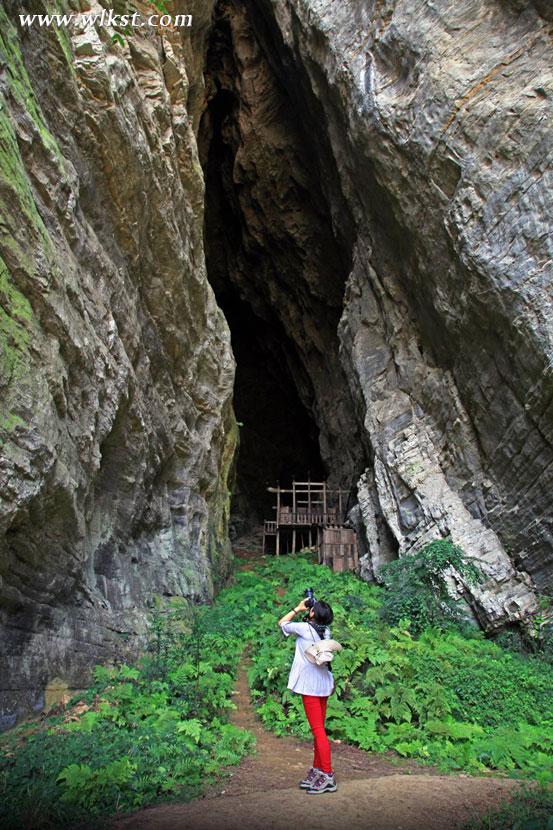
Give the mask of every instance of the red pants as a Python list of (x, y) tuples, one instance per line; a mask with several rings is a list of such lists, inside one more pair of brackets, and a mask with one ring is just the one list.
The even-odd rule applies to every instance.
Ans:
[(313, 767), (320, 769), (326, 773), (332, 773), (330, 744), (326, 733), (324, 724), (326, 713), (327, 697), (323, 697), (306, 695), (302, 695), (303, 704), (306, 714), (314, 739), (314, 758)]

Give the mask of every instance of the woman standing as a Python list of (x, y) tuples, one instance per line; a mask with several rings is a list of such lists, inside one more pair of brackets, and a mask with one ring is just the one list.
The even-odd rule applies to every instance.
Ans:
[(313, 607), (309, 609), (309, 621), (297, 623), (291, 622), (295, 615), (302, 611), (307, 611), (306, 600), (302, 600), (299, 605), (279, 620), (279, 625), (284, 635), (294, 634), (297, 638), (294, 659), (289, 676), (288, 687), (292, 691), (301, 695), (305, 711), (314, 739), (314, 759), (313, 766), (298, 786), (311, 794), (316, 794), (336, 791), (337, 787), (331, 764), (330, 744), (324, 727), (327, 700), (334, 690), (334, 679), (328, 663), (319, 666), (310, 662), (304, 654), (306, 648), (319, 640), (330, 638), (329, 626), (334, 618), (331, 607), (325, 601), (315, 601)]

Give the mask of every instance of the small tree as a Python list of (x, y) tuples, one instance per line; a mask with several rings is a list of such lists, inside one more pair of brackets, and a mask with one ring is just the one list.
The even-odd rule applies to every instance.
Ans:
[(451, 595), (447, 582), (447, 572), (454, 570), (466, 584), (473, 585), (483, 581), (483, 573), (465, 554), (461, 548), (453, 544), (449, 538), (430, 542), (414, 554), (403, 557), (382, 567), (377, 576), (387, 589), (381, 612), (383, 619), (395, 626), (402, 618), (408, 618), (411, 622), (413, 632), (419, 632), (428, 625), (439, 625), (447, 620), (459, 622), (462, 618), (458, 605)]

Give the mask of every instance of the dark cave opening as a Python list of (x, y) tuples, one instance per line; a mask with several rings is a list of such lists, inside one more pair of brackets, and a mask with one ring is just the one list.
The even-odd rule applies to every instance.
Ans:
[(261, 33), (254, 28), (247, 4), (232, 0), (219, 0), (215, 7), (205, 70), (207, 98), (197, 140), (206, 183), (204, 233), (208, 277), (229, 325), (236, 364), (234, 408), (241, 427), (233, 511), (234, 532), (273, 517), (273, 499), (266, 486), (288, 485), (292, 479), (330, 480), (336, 486), (351, 488), (366, 464), (366, 453), (359, 436), (355, 411), (339, 359), (338, 327), (343, 305), (343, 293), (352, 258), (349, 215), (337, 195), (337, 175), (323, 130), (313, 139), (311, 103), (304, 107), (285, 81), (279, 78), (268, 55), (275, 52), (271, 44), (264, 50)]
[(256, 316), (251, 307), (230, 290), (216, 296), (231, 330), (232, 345), (236, 363), (234, 406), (236, 417), (240, 427), (240, 446), (237, 461), (233, 511), (236, 530), (242, 525), (272, 518), (274, 499), (267, 491), (267, 487), (280, 483), (288, 485), (291, 481), (309, 475), (316, 478), (325, 477), (326, 471), (320, 456), (318, 428), (310, 414), (299, 398), (295, 382), (288, 365), (286, 337), (276, 322), (270, 323)]
[[(236, 132), (239, 103), (233, 90), (223, 86), (221, 75), (229, 71), (233, 82), (237, 70), (231, 59), (231, 31), (224, 16), (213, 29), (208, 60), (208, 71), (214, 89), (200, 128), (200, 149), (206, 182), (205, 242), (208, 277), (229, 325), (236, 366), (234, 409), (240, 428), (240, 439), (233, 499), (233, 532), (237, 533), (263, 520), (272, 518), (273, 500), (266, 487), (280, 483), (287, 486), (292, 479), (305, 477), (324, 478), (327, 472), (321, 458), (318, 427), (298, 392), (297, 377), (301, 375), (303, 388), (309, 388), (310, 383), (295, 355), (294, 346), (277, 316), (267, 304), (247, 298), (228, 276), (235, 266), (236, 251), (244, 251), (244, 239), (247, 235), (234, 174), (239, 137)], [(256, 262), (249, 257), (246, 264), (255, 273)], [(256, 255), (261, 263), (265, 252), (259, 250)]]

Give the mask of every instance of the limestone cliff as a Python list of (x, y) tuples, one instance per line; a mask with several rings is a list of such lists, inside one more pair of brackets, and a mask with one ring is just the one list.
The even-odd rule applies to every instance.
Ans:
[(551, 157), (553, 78), (550, 59), (551, 27), (531, 3), (464, 0), (455, 3), (365, 2), (354, 4), (276, 0), (270, 4), (285, 45), (304, 69), (321, 109), (345, 196), (357, 227), (340, 331), (342, 360), (364, 409), (364, 424), (374, 452), (373, 465), (362, 481), (363, 520), (371, 538), (370, 561), (383, 555), (374, 526), (382, 514), (404, 554), (414, 544), (446, 533), (480, 561), (489, 581), (484, 591), (472, 592), (473, 609), (487, 627), (520, 618), (534, 607), (531, 579), (542, 589), (551, 584), (553, 569), (550, 504), (553, 480), (552, 265), (551, 217), (553, 204)]
[[(7, 0), (0, 11), (0, 326), (2, 373), (0, 379), (0, 606), (3, 628), (2, 712), (7, 726), (18, 708), (41, 707), (43, 690), (54, 677), (78, 686), (92, 662), (137, 649), (153, 593), (208, 598), (228, 568), (229, 479), (237, 438), (231, 399), (235, 365), (227, 322), (231, 325), (238, 366), (235, 400), (246, 414), (240, 470), (245, 505), (280, 466), (309, 468), (356, 492), (354, 513), (365, 547), (362, 575), (372, 580), (381, 563), (446, 534), (480, 562), (489, 579), (479, 590), (456, 586), (482, 625), (490, 630), (523, 618), (536, 608), (535, 590), (551, 587), (553, 560), (550, 496), (553, 480), (553, 346), (551, 289), (552, 127), (551, 15), (543, 0), (358, 0), (177, 0), (170, 8), (194, 15), (192, 30), (137, 31), (115, 43), (109, 30), (20, 29), (14, 23), (20, 10), (44, 11), (45, 3)], [(102, 9), (94, 0), (69, 0), (58, 7)]]
[(55, 678), (79, 687), (93, 663), (137, 647), (152, 594), (183, 595), (206, 600), (227, 571), (229, 558), (226, 528), (229, 500), (227, 477), (237, 437), (231, 402), (234, 368), (227, 325), (206, 279), (202, 234), (204, 188), (194, 132), (203, 98), (204, 41), (212, 10), (207, 2), (186, 3), (195, 20), (194, 31), (136, 32), (123, 43), (112, 43), (110, 31), (43, 28), (19, 33), (13, 21), (31, 4), (7, 2), (0, 11), (0, 312), (2, 413), (0, 427), (0, 609), (2, 616), (2, 724), (9, 725), (17, 711), (43, 705), (43, 689)]
[(287, 358), (303, 399), (319, 426), (323, 461), (345, 479), (360, 476), (357, 519), (366, 539), (363, 573), (372, 579), (380, 564), (430, 539), (447, 534), (480, 562), (489, 579), (483, 589), (465, 594), (481, 624), (491, 628), (522, 618), (536, 608), (534, 588), (551, 586), (553, 556), (549, 510), (553, 463), (551, 284), (551, 169), (548, 159), (552, 130), (551, 34), (543, 6), (494, 0), (424, 3), (405, 0), (345, 3), (340, 0), (219, 0), (208, 62), (212, 99), (204, 127), (220, 148), (212, 160), (223, 173), (219, 204), (234, 217), (232, 236), (221, 232), (216, 205), (212, 210), (215, 240), (227, 250), (211, 267), (217, 281), (229, 274), (238, 295), (268, 321), (275, 314), (289, 339)]

